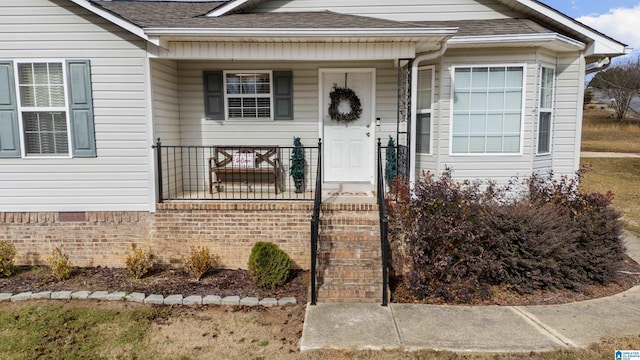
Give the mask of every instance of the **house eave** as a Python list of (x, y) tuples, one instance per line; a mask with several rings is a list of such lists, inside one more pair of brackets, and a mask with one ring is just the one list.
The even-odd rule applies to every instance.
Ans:
[(73, 3), (114, 24), (145, 40), (150, 42), (156, 45), (160, 45), (153, 40), (147, 36), (142, 28), (112, 13), (101, 8), (96, 6), (89, 1), (85, 0), (69, 0)]
[(234, 38), (232, 37), (275, 38), (343, 38), (380, 37), (387, 38), (400, 37), (404, 38), (409, 37), (437, 37), (442, 38), (454, 36), (458, 30), (456, 27), (444, 27), (442, 28), (416, 29), (417, 28), (396, 28), (392, 29), (380, 28), (310, 28), (306, 29), (286, 28), (279, 29), (269, 28), (246, 28), (242, 29), (216, 28), (145, 28), (144, 33), (148, 36), (156, 37), (163, 36), (177, 37), (200, 36)]
[(626, 53), (627, 45), (609, 37), (548, 6), (538, 1), (526, 0), (498, 0), (508, 6), (510, 6), (517, 10), (533, 12), (567, 28), (592, 40), (585, 48), (585, 56), (598, 55), (600, 54), (618, 56)]
[(580, 51), (586, 49), (586, 44), (557, 33), (551, 34), (536, 34), (514, 35), (482, 36), (470, 36), (456, 37), (449, 39), (448, 44), (449, 48), (485, 47), (491, 46), (530, 47), (542, 47), (561, 52), (566, 51)]

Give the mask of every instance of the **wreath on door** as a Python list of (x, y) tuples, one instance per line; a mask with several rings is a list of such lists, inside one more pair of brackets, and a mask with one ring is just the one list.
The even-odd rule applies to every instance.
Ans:
[[(328, 112), (331, 119), (338, 122), (349, 123), (357, 120), (360, 118), (362, 111), (361, 101), (352, 89), (345, 87), (338, 87), (334, 84), (333, 90), (329, 95), (331, 100)], [(349, 102), (350, 108), (350, 112), (341, 112), (338, 108), (343, 101)]]

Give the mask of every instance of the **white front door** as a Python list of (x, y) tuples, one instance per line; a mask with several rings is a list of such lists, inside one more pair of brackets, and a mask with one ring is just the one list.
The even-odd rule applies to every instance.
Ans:
[[(374, 109), (375, 100), (374, 95), (374, 69), (351, 69), (341, 70), (327, 69), (321, 71), (321, 121), (323, 133), (324, 182), (368, 182), (373, 183), (374, 177), (373, 171), (374, 137)], [(332, 120), (328, 113), (330, 102), (330, 95), (334, 86), (345, 87), (346, 78), (346, 87), (352, 90), (360, 100), (362, 107), (362, 114), (358, 120), (345, 124)], [(345, 114), (352, 110), (348, 102), (343, 102), (338, 109)]]

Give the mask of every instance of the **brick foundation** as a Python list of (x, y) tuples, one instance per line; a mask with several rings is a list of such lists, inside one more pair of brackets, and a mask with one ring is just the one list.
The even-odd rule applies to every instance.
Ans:
[(273, 242), (290, 255), (294, 267), (308, 269), (310, 260), (310, 219), (313, 205), (309, 203), (293, 202), (196, 202), (190, 203), (168, 203), (158, 204), (156, 213), (138, 212), (81, 212), (67, 213), (47, 212), (15, 213), (0, 213), (0, 240), (11, 240), (18, 250), (17, 264), (43, 264), (54, 246), (62, 245), (74, 266), (90, 266), (125, 267), (125, 256), (131, 252), (131, 244), (135, 243), (140, 247), (151, 250), (159, 264), (179, 267), (190, 246), (206, 246), (219, 257), (221, 268), (245, 268), (253, 244), (258, 241)]

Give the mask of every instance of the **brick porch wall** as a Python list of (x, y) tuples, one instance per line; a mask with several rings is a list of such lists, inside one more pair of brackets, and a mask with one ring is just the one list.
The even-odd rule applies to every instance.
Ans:
[(151, 250), (159, 264), (179, 267), (190, 246), (206, 246), (219, 257), (221, 268), (245, 268), (252, 246), (257, 241), (274, 242), (291, 256), (294, 268), (309, 268), (310, 217), (313, 204), (296, 202), (269, 203), (265, 202), (205, 202), (199, 203), (170, 203), (158, 204), (157, 213), (137, 212), (88, 212), (66, 213), (49, 212), (15, 213), (0, 213), (0, 240), (11, 240), (18, 250), (17, 264), (43, 264), (54, 246), (62, 245), (74, 266), (90, 266), (125, 267), (125, 256), (131, 251), (131, 244), (135, 243), (144, 249)]
[(193, 203), (165, 203), (157, 205), (157, 212), (155, 216), (153, 252), (160, 255), (162, 263), (170, 263), (179, 266), (180, 258), (175, 255), (187, 253), (190, 245), (207, 246), (220, 257), (221, 266), (227, 268), (241, 268), (246, 269), (248, 260), (253, 244), (258, 241), (273, 242), (290, 255), (294, 267), (307, 269), (310, 264), (310, 221), (313, 207), (313, 203), (289, 202), (195, 202)]

